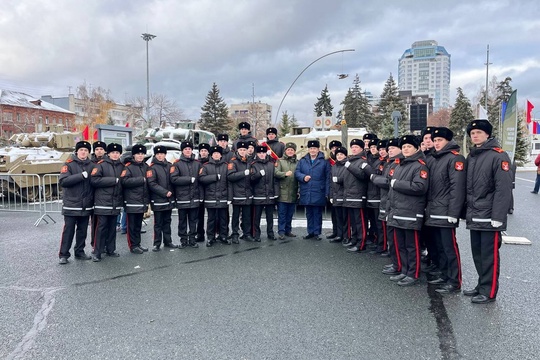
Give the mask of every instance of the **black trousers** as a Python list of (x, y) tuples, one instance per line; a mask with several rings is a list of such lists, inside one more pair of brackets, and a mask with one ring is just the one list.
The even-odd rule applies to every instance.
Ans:
[(379, 240), (382, 236), (377, 224), (379, 212), (379, 208), (366, 207), (365, 211), (366, 217), (369, 223), (367, 231), (367, 238), (373, 242), (378, 244)]
[(131, 249), (141, 246), (141, 232), (144, 213), (126, 213), (127, 219), (126, 217), (127, 225), (127, 240), (129, 248)]
[(96, 215), (92, 215), (90, 216), (91, 230), (91, 236), (90, 243), (92, 248), (94, 247), (94, 243), (95, 235), (97, 227), (97, 217)]
[(205, 209), (204, 204), (201, 203), (199, 206), (198, 211), (197, 235), (197, 240), (199, 241), (203, 241), (205, 236), (204, 217), (205, 219)]
[(62, 233), (59, 257), (69, 258), (71, 255), (69, 250), (71, 249), (74, 235), (76, 240), (75, 242), (74, 251), (75, 256), (83, 255), (84, 253), (85, 241), (87, 236), (87, 232), (89, 220), (89, 216), (64, 216), (64, 227)]
[(490, 298), (495, 298), (497, 294), (499, 285), (500, 263), (500, 257), (499, 250), (502, 243), (502, 239), (500, 231), (486, 231), (470, 230), (471, 246), (475, 267), (479, 277), (476, 288), (479, 293)]
[(448, 283), (461, 288), (462, 281), (461, 264), (460, 254), (455, 234), (455, 228), (448, 228), (432, 227), (431, 230), (433, 238), (439, 250), (438, 260), (443, 279), (447, 280)]
[(178, 208), (178, 235), (182, 244), (186, 245), (188, 242), (192, 244), (196, 242), (197, 232), (197, 226), (199, 219), (199, 207), (194, 208)]
[(208, 217), (207, 222), (207, 239), (213, 240), (216, 233), (216, 226), (219, 226), (219, 231), (218, 231), (220, 239), (226, 239), (228, 234), (227, 233), (228, 221), (227, 217), (228, 209), (226, 208), (207, 208), (207, 213)]
[(274, 204), (269, 205), (254, 205), (254, 220), (253, 224), (254, 232), (253, 237), (260, 240), (261, 232), (260, 226), (262, 215), (263, 209), (264, 209), (267, 226), (266, 232), (268, 236), (274, 236), (273, 227), (273, 222)]
[(118, 215), (96, 215), (96, 232), (94, 242), (93, 252), (96, 256), (100, 257), (103, 252), (112, 253), (116, 251), (116, 231), (117, 219)]
[(394, 228), (395, 234), (397, 240), (402, 268), (401, 273), (418, 280), (420, 274), (420, 267), (421, 263), (420, 254), (420, 246), (419, 231), (417, 230)]
[(154, 211), (154, 235), (153, 246), (161, 246), (162, 242), (165, 244), (172, 244), (172, 239), (171, 224), (172, 210), (165, 210), (161, 211)]
[(330, 205), (331, 211), (332, 230), (332, 235), (337, 235), (338, 237), (342, 237), (336, 234), (338, 234), (338, 226), (337, 213), (339, 209), (335, 207), (332, 205)]
[(423, 225), (421, 232), (421, 248), (426, 248), (428, 252), (428, 258), (431, 263), (440, 268), (439, 259), (439, 255), (441, 251), (438, 247), (436, 241), (434, 241), (432, 231), (433, 233), (433, 227)]
[(340, 206), (333, 206), (332, 209), (333, 216), (335, 213), (335, 221), (333, 218), (332, 222), (335, 227), (335, 233), (337, 237), (342, 239), (348, 238), (348, 229), (347, 212), (347, 208)]
[(348, 218), (351, 230), (351, 242), (353, 246), (359, 246), (363, 250), (366, 246), (366, 237), (367, 226), (365, 214), (365, 209), (361, 208), (347, 208)]
[(389, 254), (393, 265), (396, 270), (402, 272), (402, 265), (399, 250), (399, 244), (397, 240), (397, 236), (394, 227), (388, 226), (385, 220), (382, 225), (386, 228), (386, 235), (388, 244)]
[[(251, 233), (252, 223), (251, 225), (252, 217), (251, 210), (253, 205), (233, 205), (233, 209), (231, 222), (232, 236), (238, 236), (240, 227), (244, 236), (249, 234), (251, 237)], [(241, 223), (239, 222), (241, 218)]]

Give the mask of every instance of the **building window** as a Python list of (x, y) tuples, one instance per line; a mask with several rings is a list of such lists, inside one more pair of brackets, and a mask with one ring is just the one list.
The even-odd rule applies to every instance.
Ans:
[(49, 123), (49, 118), (47, 115), (45, 118), (45, 125), (48, 125)]

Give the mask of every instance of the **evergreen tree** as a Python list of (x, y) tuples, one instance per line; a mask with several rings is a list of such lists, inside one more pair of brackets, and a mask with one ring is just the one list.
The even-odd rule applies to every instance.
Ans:
[(474, 120), (474, 116), (470, 101), (464, 94), (461, 88), (458, 86), (456, 100), (450, 116), (449, 128), (453, 131), (454, 135), (454, 139), (463, 149), (463, 140), (465, 129), (468, 123)]
[(199, 126), (201, 129), (209, 131), (215, 134), (222, 133), (228, 133), (232, 132), (232, 123), (228, 115), (228, 110), (224, 100), (220, 97), (218, 88), (215, 82), (213, 83), (212, 88), (208, 93), (206, 97), (206, 101), (205, 105), (201, 107), (202, 112), (199, 122)]
[(523, 166), (528, 160), (529, 148), (528, 133), (529, 132), (525, 130), (526, 128), (524, 123), (523, 114), (518, 114), (517, 130), (516, 137), (516, 146), (515, 151), (514, 160), (519, 166)]
[(382, 138), (390, 138), (394, 136), (394, 123), (391, 115), (393, 111), (398, 111), (401, 113), (402, 119), (398, 126), (399, 135), (407, 133), (406, 122), (407, 124), (407, 109), (403, 100), (399, 95), (399, 90), (391, 73), (386, 82), (380, 97), (380, 100), (378, 110), (378, 115), (376, 118), (376, 123), (374, 131)]
[(287, 111), (284, 111), (282, 116), (279, 131), (279, 136), (281, 137), (285, 136), (290, 133), (291, 129), (291, 120), (288, 114), (287, 115)]
[(316, 114), (316, 116), (332, 116), (333, 112), (333, 107), (331, 104), (331, 100), (328, 92), (327, 85), (325, 85), (325, 87), (321, 92), (321, 97), (317, 98), (317, 101), (314, 106), (315, 106), (314, 111)]
[(292, 128), (297, 127), (299, 126), (298, 122), (294, 114), (293, 114), (290, 119), (290, 127), (292, 131)]
[(364, 127), (371, 131), (375, 121), (371, 111), (371, 107), (366, 97), (361, 93), (360, 81), (357, 73), (353, 82), (353, 87), (349, 89), (344, 99), (341, 104), (343, 105), (343, 110), (348, 127)]

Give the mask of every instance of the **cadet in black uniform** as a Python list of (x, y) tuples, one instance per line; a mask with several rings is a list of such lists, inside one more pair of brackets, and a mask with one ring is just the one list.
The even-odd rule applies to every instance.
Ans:
[(439, 268), (442, 275), (434, 279), (428, 280), (428, 283), (441, 285), (437, 292), (445, 294), (460, 291), (462, 282), (460, 253), (456, 237), (456, 229), (459, 225), (459, 218), (465, 201), (466, 189), (466, 179), (465, 158), (459, 153), (460, 147), (452, 140), (453, 132), (445, 127), (437, 127), (432, 130), (432, 138), (434, 145), (430, 170), (429, 190), (427, 196), (427, 204), (425, 225), (430, 226), (432, 236), (438, 250)]
[(334, 149), (335, 160), (331, 166), (331, 173), (330, 202), (332, 205), (332, 213), (334, 214), (335, 218), (333, 226), (336, 228), (336, 236), (331, 239), (331, 242), (344, 242), (347, 237), (348, 228), (347, 213), (347, 209), (343, 207), (344, 201), (344, 189), (345, 185), (344, 180), (344, 174), (346, 171), (345, 164), (347, 160), (348, 150), (341, 146)]
[(166, 159), (167, 150), (164, 146), (158, 145), (153, 148), (154, 156), (151, 161), (147, 175), (147, 179), (150, 191), (151, 207), (154, 213), (154, 225), (153, 246), (152, 251), (156, 252), (160, 250), (160, 247), (163, 242), (164, 247), (174, 249), (179, 247), (173, 243), (171, 226), (172, 218), (172, 210), (175, 204), (175, 199), (173, 191), (173, 186), (170, 180), (170, 174), (172, 166)]
[(242, 122), (238, 124), (240, 135), (236, 140), (233, 146), (232, 151), (236, 151), (238, 142), (242, 141), (244, 142), (253, 141), (255, 147), (258, 143), (257, 138), (253, 137), (250, 131), (251, 125), (246, 122)]
[(278, 161), (283, 155), (285, 150), (285, 144), (279, 141), (277, 137), (278, 130), (274, 127), (271, 127), (266, 130), (267, 141), (260, 144), (267, 147), (269, 151), (269, 155), (274, 162)]
[[(94, 152), (91, 156), (91, 160), (94, 165), (103, 159), (106, 155), (106, 150), (107, 146), (105, 142), (99, 141), (95, 141), (92, 146)], [(96, 226), (97, 226), (96, 217), (93, 213), (91, 216), (91, 240), (90, 238), (92, 249), (94, 246), (94, 242)]]
[(428, 173), (424, 155), (419, 149), (419, 143), (414, 135), (400, 136), (400, 145), (404, 158), (395, 169), (390, 185), (390, 190), (388, 196), (389, 205), (388, 224), (394, 227), (395, 235), (398, 245), (402, 267), (402, 273), (394, 276), (389, 279), (396, 282), (401, 286), (408, 286), (417, 283), (420, 273), (420, 266), (421, 258), (420, 254), (419, 231), (422, 227), (426, 202), (425, 197), (429, 186)]
[[(196, 242), (204, 242), (205, 236), (204, 217), (205, 219), (204, 194), (204, 187), (201, 186), (199, 189), (201, 202), (199, 206), (198, 214), (197, 233), (197, 237)], [(207, 143), (200, 143), (198, 147), (199, 154), (197, 159), (199, 162), (201, 167), (209, 161), (209, 155), (210, 145)]]
[(481, 304), (495, 301), (499, 285), (500, 260), (499, 251), (502, 242), (501, 231), (506, 231), (508, 211), (511, 205), (512, 174), (509, 156), (500, 148), (496, 139), (491, 137), (492, 125), (486, 120), (475, 120), (467, 125), (467, 132), (471, 139), (473, 146), (467, 158), (467, 206), (466, 219), (467, 227), (470, 231), (472, 254), (478, 276), (477, 285), (472, 289), (462, 292), (468, 296), (473, 296), (471, 302)]
[[(423, 270), (431, 275), (438, 275), (439, 271), (439, 256), (440, 250), (439, 250), (431, 232), (432, 228), (428, 225), (424, 224), (420, 233), (421, 247), (423, 251), (427, 249), (427, 255), (424, 260), (427, 266)], [(429, 126), (423, 129), (421, 133), (421, 140), (424, 148), (423, 152), (425, 156), (425, 161), (429, 171), (433, 160), (432, 153), (433, 149), (432, 132), (435, 127)]]
[(170, 179), (174, 187), (174, 191), (176, 198), (176, 206), (178, 210), (178, 235), (180, 238), (180, 243), (179, 248), (184, 248), (188, 246), (196, 248), (199, 246), (196, 241), (199, 206), (201, 204), (202, 194), (201, 187), (198, 180), (201, 165), (192, 152), (193, 148), (193, 143), (184, 140), (181, 144), (182, 156), (173, 165), (170, 171)]
[[(372, 245), (370, 245), (371, 251), (372, 254), (379, 253), (379, 254), (386, 250), (383, 233), (382, 224), (378, 218), (379, 214), (380, 200), (380, 192), (379, 188), (371, 182), (368, 182), (367, 194), (366, 215), (369, 222), (368, 235), (368, 239), (371, 239)], [(369, 141), (369, 151), (367, 155), (367, 161), (375, 174), (377, 174), (379, 167), (384, 159), (381, 159), (378, 146), (380, 139), (375, 139)]]
[[(332, 229), (332, 233), (327, 235), (326, 238), (332, 242), (339, 242), (344, 239), (336, 240), (337, 234), (337, 220), (335, 211), (332, 204), (330, 204), (331, 212)], [(331, 167), (335, 166), (336, 160), (335, 152), (337, 148), (342, 147), (342, 143), (336, 140), (332, 140), (328, 146), (330, 153), (328, 159)]]
[(199, 179), (200, 183), (204, 185), (204, 202), (208, 215), (206, 234), (207, 240), (206, 247), (212, 246), (215, 241), (216, 225), (219, 225), (219, 239), (221, 243), (230, 244), (230, 240), (227, 239), (227, 224), (228, 226), (227, 212), (228, 206), (232, 200), (232, 191), (227, 180), (227, 165), (221, 158), (223, 149), (219, 146), (212, 146), (210, 149), (210, 159), (208, 163), (204, 164), (200, 170), (200, 175)]
[(97, 218), (97, 226), (95, 235), (92, 259), (95, 263), (101, 261), (101, 253), (106, 252), (108, 256), (117, 257), (120, 255), (116, 252), (116, 228), (117, 218), (121, 211), (123, 204), (122, 186), (120, 180), (120, 176), (124, 167), (120, 160), (122, 149), (121, 144), (111, 143), (107, 147), (107, 157), (98, 162), (93, 169), (91, 175), (91, 184), (95, 188), (94, 199), (94, 213)]
[(144, 145), (137, 144), (132, 147), (131, 161), (126, 163), (121, 175), (121, 181), (123, 190), (124, 206), (124, 211), (127, 217), (127, 241), (131, 252), (137, 254), (141, 254), (145, 251), (141, 244), (141, 233), (143, 217), (148, 208), (150, 197), (146, 179), (147, 176), (148, 166), (144, 161), (147, 149)]
[(75, 152), (62, 166), (59, 178), (59, 184), (63, 190), (62, 212), (65, 224), (63, 229), (59, 254), (59, 264), (68, 264), (68, 259), (71, 255), (69, 251), (73, 242), (73, 238), (76, 234), (76, 240), (74, 250), (75, 259), (84, 260), (88, 260), (92, 258), (84, 252), (85, 243), (87, 232), (89, 217), (92, 213), (94, 202), (94, 191), (90, 183), (89, 174), (92, 170), (93, 164), (88, 157), (91, 147), (90, 143), (86, 141), (79, 141), (75, 147)]
[(261, 231), (260, 226), (263, 208), (266, 216), (266, 225), (267, 237), (270, 241), (276, 239), (273, 229), (273, 217), (274, 205), (279, 193), (277, 178), (274, 177), (275, 173), (275, 164), (267, 154), (267, 146), (256, 146), (255, 150), (257, 157), (251, 165), (251, 178), (253, 189), (253, 202), (254, 206), (253, 229), (253, 234), (254, 240), (260, 242)]
[(228, 134), (218, 134), (217, 137), (217, 143), (223, 150), (222, 160), (227, 163), (229, 162), (234, 155), (234, 152), (229, 148), (228, 144), (229, 138)]
[(227, 179), (231, 185), (232, 189), (232, 201), (233, 209), (231, 222), (232, 234), (231, 238), (234, 245), (239, 243), (240, 214), (242, 219), (241, 226), (244, 240), (249, 241), (253, 241), (252, 234), (252, 207), (253, 195), (251, 183), (250, 170), (251, 166), (247, 154), (247, 150), (248, 146), (246, 142), (241, 141), (237, 143), (236, 156), (232, 158), (228, 165), (228, 170)]

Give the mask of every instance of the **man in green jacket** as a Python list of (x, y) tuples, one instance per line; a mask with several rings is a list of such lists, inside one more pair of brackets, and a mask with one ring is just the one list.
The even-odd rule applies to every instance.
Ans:
[(296, 151), (296, 145), (290, 142), (285, 145), (285, 151), (283, 156), (276, 164), (275, 178), (280, 178), (278, 204), (278, 231), (279, 239), (283, 240), (285, 236), (290, 237), (296, 237), (296, 235), (292, 233), (292, 220), (295, 210), (295, 206), (297, 198), (298, 188), (298, 183), (294, 175), (297, 164)]

